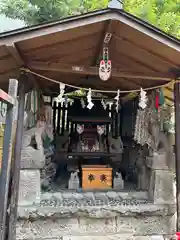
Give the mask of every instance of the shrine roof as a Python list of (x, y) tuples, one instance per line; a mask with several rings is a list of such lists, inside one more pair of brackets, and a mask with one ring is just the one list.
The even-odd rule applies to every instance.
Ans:
[[(149, 24), (122, 10), (112, 9), (104, 9), (77, 16), (69, 17), (64, 19), (6, 32), (0, 34), (0, 87), (6, 90), (9, 78), (18, 78), (20, 73), (20, 68), (24, 67), (31, 70), (36, 73), (66, 84), (75, 85), (80, 87), (95, 88), (106, 90), (128, 90), (152, 87), (166, 83), (180, 76), (180, 41)], [(109, 55), (112, 62), (112, 78), (105, 82), (100, 80), (98, 73), (98, 65), (101, 58), (105, 37), (107, 33), (111, 33), (111, 39), (107, 45), (109, 50)], [(36, 75), (28, 74), (30, 81), (36, 81), (45, 94), (57, 94), (57, 84), (51, 82)], [(172, 86), (165, 89), (165, 94), (170, 103), (173, 99)]]

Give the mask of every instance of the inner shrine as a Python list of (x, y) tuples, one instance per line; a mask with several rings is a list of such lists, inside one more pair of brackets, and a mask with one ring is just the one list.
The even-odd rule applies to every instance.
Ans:
[[(180, 151), (177, 147), (180, 143), (180, 127), (172, 121), (175, 112), (175, 123), (179, 122), (180, 101), (179, 74), (180, 41), (172, 37), (127, 13), (112, 1), (108, 8), (83, 15), (35, 26), (24, 28), (0, 35), (0, 85), (3, 91), (7, 91), (9, 79), (18, 79), (19, 87), (16, 105), (18, 113), (14, 121), (16, 133), (12, 156), (7, 154), (10, 143), (10, 133), (8, 145), (4, 139), (3, 153), (6, 149), (1, 166), (0, 185), (0, 193), (3, 197), (3, 203), (0, 207), (0, 220), (2, 224), (0, 240), (4, 240), (6, 235), (10, 239), (55, 239), (74, 240), (78, 238), (91, 240), (108, 239), (126, 239), (172, 239), (179, 228), (180, 211), (178, 197), (180, 190)], [(0, 92), (1, 99), (3, 94), (7, 97), (5, 92)], [(3, 138), (7, 139), (7, 131)]]

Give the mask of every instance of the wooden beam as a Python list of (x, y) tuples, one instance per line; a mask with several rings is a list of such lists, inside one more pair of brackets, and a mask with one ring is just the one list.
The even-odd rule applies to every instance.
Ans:
[[(9, 188), (10, 176), (11, 167), (12, 147), (12, 134), (13, 124), (14, 106), (9, 104), (8, 103), (7, 108), (6, 118), (4, 136), (3, 151), (2, 162), (0, 178), (0, 194), (1, 198), (0, 211), (0, 240), (2, 240), (6, 239), (6, 221), (7, 217), (8, 199)], [(8, 94), (12, 96), (12, 98), (16, 98), (17, 94), (18, 81), (14, 79), (10, 79), (9, 84), (9, 89)]]
[(180, 52), (180, 44), (175, 40), (164, 33), (160, 30), (154, 28), (154, 27), (142, 22), (143, 21), (132, 16), (129, 16), (129, 14), (125, 12), (121, 12), (121, 14), (117, 13), (112, 14), (114, 15), (114, 19), (118, 20), (126, 25), (135, 29), (143, 34), (144, 34), (167, 46), (179, 52)]
[(14, 105), (15, 101), (15, 99), (10, 95), (1, 89), (0, 90), (0, 100), (6, 103), (7, 104)]
[(71, 17), (67, 19), (56, 21), (38, 26), (31, 27), (20, 30), (16, 30), (13, 34), (0, 34), (3, 36), (0, 40), (0, 45), (4, 45), (15, 42), (27, 40), (33, 38), (47, 35), (80, 27), (112, 19), (119, 21), (133, 28), (163, 44), (168, 46), (173, 49), (180, 52), (180, 47), (178, 43), (170, 37), (169, 37), (151, 26), (144, 23), (143, 24), (141, 20), (129, 15), (124, 12), (118, 12), (107, 10), (100, 10), (102, 11), (90, 13), (85, 16), (80, 17), (78, 16)]
[[(121, 64), (117, 63), (113, 61), (111, 61), (113, 65), (114, 67), (114, 65), (118, 67), (117, 68), (124, 72), (129, 72), (133, 71), (134, 73), (135, 69), (131, 68), (128, 68)], [(138, 83), (131, 79), (132, 80), (124, 78), (125, 82), (127, 81), (131, 84), (135, 86), (135, 88), (137, 88), (141, 87)]]
[[(7, 48), (13, 57), (16, 61), (18, 63), (19, 67), (21, 67), (25, 65), (26, 65), (25, 61), (16, 45), (14, 44), (10, 45), (12, 46), (7, 46)], [(36, 78), (35, 80), (35, 76), (34, 76), (30, 73), (28, 73), (27, 76), (26, 80), (28, 80), (29, 78), (30, 83), (31, 81), (33, 85), (38, 88), (39, 87), (39, 83), (38, 85)], [(21, 74), (21, 79), (23, 79), (22, 75)]]
[(0, 46), (3, 45), (7, 45), (21, 41), (23, 41), (31, 39), (38, 37), (46, 36), (52, 34), (81, 27), (92, 24), (100, 23), (101, 22), (111, 19), (113, 14), (108, 10), (102, 10), (103, 14), (91, 13), (88, 14), (88, 17), (84, 17), (74, 16), (74, 17), (62, 20), (55, 21), (51, 23), (41, 24), (43, 25), (38, 26), (30, 27), (27, 29), (25, 29), (14, 31), (16, 33), (7, 35), (8, 34), (3, 34), (3, 36), (0, 40)]
[(124, 103), (133, 99), (138, 96), (139, 92), (131, 92), (133, 93), (129, 93), (125, 95), (125, 96), (120, 99), (122, 99), (122, 103)]
[(16, 61), (20, 67), (21, 67), (25, 65), (25, 63), (19, 51), (15, 45), (16, 44), (12, 44), (8, 46), (7, 47), (7, 48), (10, 53)]
[(117, 48), (115, 48), (115, 44), (112, 44), (114, 48), (113, 50), (114, 54), (112, 58), (113, 58), (113, 60), (117, 62), (120, 60), (118, 60), (121, 56), (121, 60), (119, 61), (127, 61), (125, 62), (134, 65), (136, 64), (138, 69), (138, 67), (142, 69), (143, 68), (148, 70), (146, 71), (160, 72), (160, 69), (155, 65), (151, 65), (148, 63), (144, 61), (142, 57), (139, 57), (139, 59), (137, 59), (135, 54), (134, 53), (132, 48), (130, 54), (127, 52), (125, 47), (120, 50)]
[(152, 58), (156, 59), (157, 61), (162, 62), (169, 67), (169, 65), (173, 67), (174, 68), (180, 69), (179, 68), (179, 67), (170, 61), (166, 59), (165, 60), (163, 56), (159, 56), (156, 54), (147, 49), (146, 49), (131, 41), (130, 40), (123, 37), (118, 36), (114, 36), (114, 40), (115, 39), (119, 40), (119, 44), (124, 43), (128, 48), (128, 46), (131, 47), (138, 49), (141, 53), (145, 53), (146, 54)]
[(93, 65), (97, 65), (97, 61), (100, 61), (100, 57), (102, 56), (103, 50), (104, 45), (108, 45), (109, 48), (111, 40), (110, 38), (110, 42), (107, 44), (104, 43), (104, 39), (107, 33), (111, 33), (112, 28), (112, 24), (113, 24), (112, 20), (108, 20), (106, 24), (105, 23), (105, 27), (100, 40), (98, 44), (97, 53), (96, 51), (95, 58), (92, 65), (95, 66)]
[(174, 96), (175, 114), (175, 153), (176, 171), (176, 196), (177, 214), (177, 218), (176, 223), (177, 221), (177, 227), (176, 232), (179, 232), (180, 230), (180, 146), (180, 123), (179, 125), (180, 119), (180, 83), (175, 83), (174, 90)]
[(56, 39), (57, 41), (52, 43), (51, 40), (49, 44), (46, 44), (36, 47), (31, 46), (31, 48), (25, 49), (24, 52), (24, 56), (28, 56), (29, 54), (34, 57), (33, 58), (37, 56), (42, 54), (43, 51), (45, 53), (50, 50), (52, 52), (58, 53), (58, 52), (65, 56), (67, 47), (68, 45), (68, 51), (69, 53), (73, 51), (73, 50), (77, 52), (79, 50), (78, 48), (80, 43), (85, 42), (86, 42), (86, 44), (81, 47), (83, 47), (84, 46), (85, 48), (94, 43), (92, 40), (96, 39), (100, 37), (100, 35), (99, 31), (97, 32), (91, 32), (93, 33), (86, 31), (83, 36), (75, 37), (77, 38), (71, 38), (65, 41), (62, 41), (62, 39)]
[(9, 222), (8, 235), (8, 239), (11, 240), (15, 240), (16, 238), (16, 230), (17, 214), (18, 200), (19, 186), (20, 172), (20, 168), (21, 152), (22, 146), (23, 128), (24, 114), (25, 94), (25, 85), (24, 81), (21, 83), (19, 91), (20, 93), (19, 97), (18, 112), (17, 126), (15, 142), (14, 155), (14, 159), (12, 163), (12, 182), (10, 192), (11, 193), (9, 210), (10, 210)]
[[(27, 67), (30, 69), (34, 70), (49, 71), (53, 71), (61, 73), (72, 73), (80, 75), (87, 75), (98, 76), (99, 74), (99, 68), (97, 67), (92, 67), (76, 66), (64, 65), (64, 66), (60, 63), (53, 63), (37, 61), (32, 61), (27, 63)], [(126, 72), (122, 72), (121, 70), (117, 69), (112, 69), (112, 77), (120, 78), (124, 78), (153, 80), (167, 81), (171, 81), (176, 78), (175, 77), (174, 75), (170, 74), (153, 73), (149, 74), (139, 73), (139, 75), (136, 71), (136, 73), (130, 72), (132, 73)]]

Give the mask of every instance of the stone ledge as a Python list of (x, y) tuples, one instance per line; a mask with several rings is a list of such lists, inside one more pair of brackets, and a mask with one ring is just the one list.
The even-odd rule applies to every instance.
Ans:
[(122, 216), (164, 216), (174, 215), (176, 207), (175, 205), (165, 205), (143, 204), (139, 205), (123, 206), (120, 205), (116, 206), (110, 206), (106, 205), (98, 206), (58, 206), (54, 205), (48, 206), (25, 206), (27, 207), (20, 206), (18, 209), (18, 218), (26, 220), (31, 219), (41, 219), (50, 218), (54, 219), (70, 217), (75, 217), (100, 218), (106, 218)]
[(26, 221), (22, 220), (17, 222), (17, 239), (40, 239), (47, 238), (58, 239), (64, 236), (96, 236), (120, 234), (126, 234), (130, 236), (135, 236), (158, 235), (166, 235), (175, 234), (176, 230), (175, 217), (173, 216), (164, 216), (162, 219), (162, 216), (143, 216), (139, 217), (120, 217), (104, 219), (89, 219), (82, 217), (78, 218), (48, 219), (32, 221)]
[(79, 199), (85, 197), (91, 198), (90, 197), (94, 198), (94, 196), (106, 196), (110, 198), (129, 199), (138, 199), (142, 201), (147, 201), (148, 199), (148, 191), (107, 191), (89, 192), (91, 191), (85, 192), (78, 192), (71, 190), (70, 191), (66, 190), (67, 191), (55, 192), (45, 192), (41, 194), (41, 199), (43, 200), (47, 200), (53, 198), (59, 199), (66, 198), (75, 198)]
[[(63, 236), (56, 238), (43, 237), (37, 240), (39, 240), (74, 240), (170, 240), (172, 236), (166, 235), (162, 236), (164, 235), (143, 236), (134, 236), (127, 234), (111, 234), (113, 235), (108, 235), (94, 236), (90, 235), (92, 236), (70, 236), (72, 235)], [(32, 240), (32, 238), (26, 238), (26, 240)], [(17, 238), (17, 240), (21, 240), (21, 238)]]

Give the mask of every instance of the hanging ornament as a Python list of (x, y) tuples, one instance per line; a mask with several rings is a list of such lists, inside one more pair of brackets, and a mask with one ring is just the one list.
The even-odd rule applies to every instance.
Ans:
[(102, 104), (104, 110), (108, 109), (107, 108), (107, 106), (103, 98), (101, 101), (101, 105)]
[(65, 101), (65, 99), (63, 97), (65, 90), (65, 84), (64, 83), (60, 83), (59, 85), (60, 89), (60, 93), (56, 99), (56, 101), (61, 103)]
[(66, 96), (65, 95), (64, 100), (65, 105), (69, 104), (68, 103), (68, 97)]
[(163, 91), (161, 88), (159, 91), (159, 102), (160, 106), (164, 105), (165, 101), (165, 97), (164, 96)]
[(109, 110), (111, 110), (113, 103), (114, 102), (110, 102), (108, 103), (109, 107)]
[(157, 90), (155, 98), (155, 106), (156, 110), (159, 110), (159, 94)]
[(159, 109), (165, 102), (164, 94), (163, 93), (162, 89), (158, 89), (156, 92), (155, 101), (155, 106), (156, 110), (160, 110)]
[(114, 99), (116, 100), (116, 112), (118, 112), (119, 108), (119, 102), (120, 94), (120, 90), (118, 88), (117, 95)]
[(144, 91), (141, 87), (140, 93), (139, 106), (141, 109), (145, 109), (146, 108), (148, 99), (146, 95), (147, 94), (146, 91)]
[(77, 124), (76, 131), (77, 129), (78, 134), (82, 134), (84, 131), (84, 125)]
[(93, 108), (92, 107), (94, 106), (94, 103), (92, 101), (92, 93), (90, 88), (87, 95), (87, 100), (88, 104), (87, 107), (89, 110)]
[(81, 106), (84, 110), (85, 106), (85, 102), (83, 98), (80, 99), (81, 105)]
[(102, 133), (103, 135), (105, 131), (105, 126), (103, 125), (97, 125), (97, 132), (101, 137)]
[(105, 47), (103, 49), (103, 58), (100, 62), (99, 71), (99, 76), (101, 80), (106, 81), (110, 78), (111, 74), (111, 61), (109, 59), (108, 49), (109, 48)]

